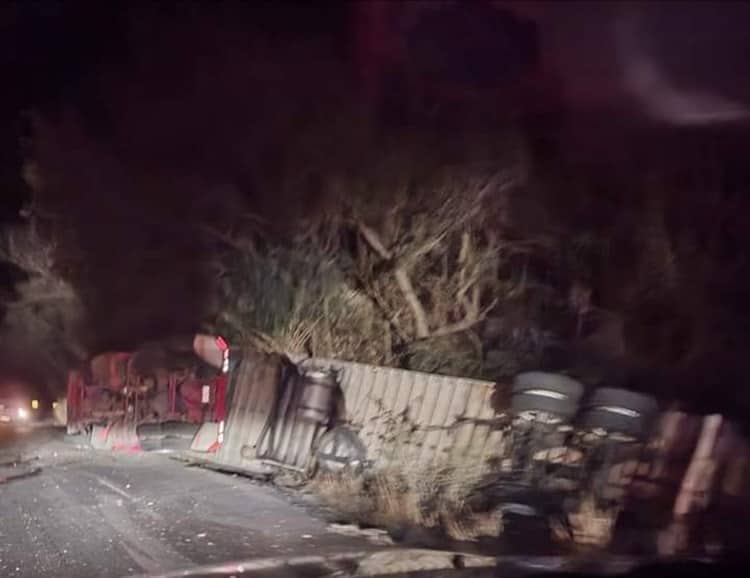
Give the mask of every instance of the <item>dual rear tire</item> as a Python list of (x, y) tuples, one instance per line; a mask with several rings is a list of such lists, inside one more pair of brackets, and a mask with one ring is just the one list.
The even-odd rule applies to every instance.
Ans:
[(615, 433), (641, 440), (645, 439), (650, 432), (650, 428), (658, 411), (658, 405), (655, 399), (647, 395), (627, 390), (615, 388), (598, 388), (585, 398), (583, 385), (574, 379), (562, 375), (540, 372), (528, 372), (517, 375), (512, 387), (511, 408), (512, 414), (519, 415), (531, 413), (532, 415), (545, 414), (553, 416), (563, 422), (575, 421), (578, 428), (586, 430), (601, 430), (607, 433)]

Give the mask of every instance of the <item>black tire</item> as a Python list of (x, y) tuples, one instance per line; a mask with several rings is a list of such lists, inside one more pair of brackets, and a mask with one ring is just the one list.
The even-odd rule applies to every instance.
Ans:
[(180, 437), (173, 437), (165, 437), (161, 442), (161, 449), (170, 450), (175, 450), (182, 451), (189, 450), (192, 443), (192, 438)]
[(654, 415), (658, 410), (658, 404), (655, 399), (651, 396), (619, 388), (599, 388), (593, 392), (589, 399), (584, 404), (587, 408), (599, 406), (612, 406), (625, 408), (635, 411), (644, 416)]
[(520, 394), (514, 396), (511, 400), (511, 406), (513, 413), (518, 414), (533, 411), (550, 413), (565, 419), (570, 419), (576, 414), (578, 407), (577, 403), (567, 398), (557, 399), (531, 394)]
[(356, 471), (363, 467), (366, 459), (366, 448), (355, 432), (343, 426), (337, 426), (322, 435), (317, 445), (315, 456), (317, 469), (327, 473), (337, 473), (348, 469)]
[(519, 374), (513, 379), (512, 390), (513, 394), (520, 393), (535, 389), (542, 389), (563, 394), (578, 401), (583, 394), (584, 388), (582, 384), (576, 380), (564, 375), (553, 373), (532, 371)]
[(565, 419), (571, 419), (577, 411), (579, 402), (584, 390), (582, 383), (563, 375), (541, 372), (526, 372), (518, 375), (514, 380), (512, 387), (511, 410), (516, 414), (529, 411), (540, 411), (554, 414)]
[(141, 438), (140, 443), (142, 450), (147, 451), (157, 451), (162, 449), (162, 439), (158, 438), (147, 438), (142, 440)]
[(594, 392), (586, 403), (580, 422), (581, 428), (590, 430), (598, 429), (642, 439), (648, 436), (652, 424), (658, 412), (658, 405), (655, 399), (646, 395), (626, 390), (613, 388), (600, 388)]
[(161, 430), (164, 436), (169, 437), (175, 437), (188, 439), (192, 440), (200, 428), (200, 424), (197, 424), (185, 422), (167, 422), (162, 424)]
[(137, 430), (137, 435), (140, 440), (155, 439), (160, 439), (164, 437), (164, 434), (162, 430), (162, 425), (159, 423), (147, 423), (138, 425)]

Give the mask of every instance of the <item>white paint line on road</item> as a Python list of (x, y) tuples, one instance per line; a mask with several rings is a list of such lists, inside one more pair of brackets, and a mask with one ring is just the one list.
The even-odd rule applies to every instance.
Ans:
[(96, 474), (95, 478), (99, 483), (123, 497), (127, 499), (132, 501), (134, 500), (133, 496), (132, 496), (122, 489), (104, 478), (97, 475)]

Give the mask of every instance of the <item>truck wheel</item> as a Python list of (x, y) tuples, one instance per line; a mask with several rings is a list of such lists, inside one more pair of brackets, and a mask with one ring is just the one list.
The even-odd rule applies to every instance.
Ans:
[(658, 411), (658, 405), (655, 399), (650, 396), (626, 390), (613, 388), (600, 388), (593, 393), (591, 397), (586, 403), (584, 412), (581, 418), (581, 427), (588, 430), (599, 429), (632, 437), (641, 440), (648, 436), (654, 418)]
[(166, 422), (162, 424), (161, 430), (164, 436), (169, 437), (183, 438), (192, 440), (193, 438), (200, 428), (200, 424), (197, 424), (185, 422)]
[(324, 472), (331, 473), (337, 473), (348, 469), (357, 471), (363, 468), (366, 457), (366, 448), (355, 432), (343, 426), (337, 426), (323, 434), (320, 439), (315, 455), (317, 468)]
[(147, 438), (145, 439), (141, 439), (140, 442), (141, 449), (144, 451), (157, 451), (162, 449), (162, 439), (158, 438)]
[(192, 438), (182, 437), (178, 437), (166, 436), (161, 441), (161, 449), (170, 450), (182, 451), (189, 450), (192, 443)]
[(563, 375), (541, 372), (527, 372), (518, 375), (514, 380), (512, 387), (511, 411), (516, 414), (533, 411), (550, 413), (567, 420), (573, 417), (577, 411), (579, 402), (584, 390), (582, 383)]
[(161, 439), (164, 435), (162, 429), (162, 425), (159, 423), (147, 423), (138, 425), (137, 430), (137, 435), (140, 440), (153, 439)]

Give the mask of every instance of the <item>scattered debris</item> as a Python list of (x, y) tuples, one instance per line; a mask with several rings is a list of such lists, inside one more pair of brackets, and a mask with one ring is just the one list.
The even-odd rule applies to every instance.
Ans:
[(496, 564), (495, 557), (460, 554), (449, 551), (409, 549), (392, 549), (373, 553), (360, 560), (357, 567), (356, 576), (370, 576), (389, 575), (399, 573), (435, 571), (444, 571), (453, 569), (476, 568), (494, 568)]
[(356, 537), (365, 537), (372, 542), (379, 545), (388, 546), (394, 544), (387, 531), (377, 528), (364, 528), (351, 524), (342, 524), (332, 523), (327, 526), (328, 531), (342, 535)]

